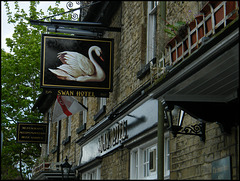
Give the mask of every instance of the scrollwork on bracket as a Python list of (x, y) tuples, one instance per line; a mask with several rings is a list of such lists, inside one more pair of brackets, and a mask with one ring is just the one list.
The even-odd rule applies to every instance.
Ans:
[(196, 125), (191, 125), (190, 127), (186, 127), (180, 132), (189, 133), (197, 134), (202, 132), (202, 124), (194, 124)]
[(202, 123), (197, 124), (185, 127), (180, 130), (176, 131), (173, 132), (174, 136), (176, 136), (178, 134), (193, 135), (199, 136), (201, 139), (201, 141), (205, 141), (205, 123), (202, 122)]
[[(69, 11), (70, 9), (71, 11), (71, 9), (73, 6), (73, 2), (69, 1), (66, 3), (66, 6)], [(72, 20), (78, 20), (78, 16), (79, 17), (77, 13), (73, 12), (72, 15)], [(76, 1), (76, 4), (79, 5), (80, 5), (80, 1)]]

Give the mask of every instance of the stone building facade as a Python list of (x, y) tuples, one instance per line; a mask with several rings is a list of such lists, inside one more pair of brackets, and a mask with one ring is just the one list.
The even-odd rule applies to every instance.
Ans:
[[(218, 29), (219, 33), (207, 36), (214, 43), (209, 43), (202, 48), (204, 44), (203, 39), (194, 53), (190, 53), (181, 60), (175, 64), (168, 58), (164, 58), (164, 66), (159, 66), (161, 58), (168, 53), (167, 44), (171, 38), (162, 30), (161, 22), (173, 24), (179, 21), (192, 22), (197, 15), (201, 14), (209, 2), (205, 1), (119, 1), (115, 2), (105, 1), (88, 8), (88, 12), (83, 21), (90, 22), (100, 22), (107, 26), (121, 28), (121, 32), (105, 31), (102, 38), (114, 38), (113, 91), (109, 93), (109, 98), (89, 97), (75, 97), (78, 101), (86, 106), (89, 110), (80, 112), (70, 117), (55, 122), (51, 121), (56, 95), (50, 102), (47, 110), (42, 111), (44, 115), (44, 121), (49, 123), (49, 135), (48, 144), (43, 144), (40, 162), (51, 162), (50, 170), (44, 170), (33, 175), (33, 179), (48, 179), (47, 172), (55, 172), (55, 178), (59, 179), (60, 174), (57, 174), (61, 164), (67, 155), (76, 179), (127, 179), (172, 179), (176, 180), (189, 179), (214, 179), (221, 175), (214, 169), (220, 159), (230, 159), (229, 168), (225, 168), (226, 174), (230, 174), (231, 179), (235, 180), (239, 179), (239, 117), (236, 109), (232, 109), (233, 112), (228, 112), (228, 107), (219, 107), (219, 111), (227, 109), (226, 113), (235, 115), (234, 119), (221, 121), (208, 119), (204, 120), (198, 110), (202, 109), (202, 114), (211, 116), (209, 108), (215, 106), (215, 101), (222, 102), (216, 96), (206, 91), (212, 86), (206, 83), (204, 98), (197, 90), (202, 80), (212, 82), (211, 78), (206, 77), (202, 74), (195, 74), (194, 70), (200, 71), (211, 64), (203, 63), (198, 65), (195, 61), (204, 61), (200, 57), (207, 54), (214, 46), (220, 44), (232, 34), (223, 33), (236, 31), (235, 25), (238, 20), (238, 13), (232, 23)], [(205, 140), (201, 141), (200, 136), (192, 135), (178, 134), (174, 136), (168, 129), (166, 116), (160, 116), (164, 112), (161, 104), (163, 100), (170, 104), (177, 105), (185, 111), (183, 126), (190, 126), (203, 121), (205, 128)], [(233, 84), (233, 98), (227, 104), (234, 107), (239, 105), (239, 98), (235, 91), (239, 91), (239, 84)], [(233, 43), (223, 50), (227, 52), (231, 50), (238, 56), (234, 48), (236, 43), (232, 39)], [(166, 70), (159, 76), (152, 76), (157, 69)], [(223, 56), (218, 53), (211, 61)], [(161, 14), (163, 10), (165, 6), (165, 20)], [(192, 110), (184, 101), (192, 103)], [(239, 5), (237, 1), (233, 1), (237, 9)], [(220, 84), (212, 88), (220, 90)], [(207, 68), (217, 74), (216, 69)], [(211, 105), (205, 110), (200, 106), (208, 106)], [(181, 101), (181, 96), (188, 100)], [(149, 28), (150, 19), (153, 23)], [(38, 103), (37, 108), (44, 103)], [(178, 97), (178, 92), (183, 93)], [(225, 126), (228, 121), (230, 126)], [(183, 71), (189, 71), (189, 75)], [(222, 80), (213, 79), (217, 82)], [(208, 97), (213, 95), (212, 100)], [(45, 102), (50, 100), (44, 98)], [(222, 95), (221, 92), (215, 95)], [(191, 68), (196, 65), (196, 69)], [(191, 90), (196, 94), (191, 94)], [(193, 100), (189, 100), (194, 95)], [(177, 82), (178, 78), (182, 80)], [(224, 49), (219, 45), (220, 49)], [(218, 169), (222, 168), (218, 165)]]

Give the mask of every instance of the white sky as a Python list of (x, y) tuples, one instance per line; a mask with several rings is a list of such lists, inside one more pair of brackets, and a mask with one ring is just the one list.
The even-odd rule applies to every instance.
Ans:
[[(10, 52), (10, 49), (6, 46), (5, 41), (6, 38), (12, 38), (12, 35), (14, 31), (14, 25), (12, 24), (8, 24), (7, 21), (6, 9), (2, 0), (1, 3), (1, 48), (8, 52)], [(38, 12), (41, 8), (45, 15), (47, 15), (47, 10), (50, 5), (53, 7), (55, 6), (55, 2), (57, 1), (40, 1), (40, 3), (37, 7)], [(28, 13), (30, 2), (31, 1), (18, 1), (20, 8), (20, 9), (24, 9), (25, 12)], [(11, 12), (12, 10), (12, 15), (16, 14), (15, 13), (14, 5), (14, 1), (8, 1)], [(62, 7), (66, 10), (64, 11), (68, 11), (66, 4), (68, 1), (61, 1), (60, 6), (58, 7)], [(76, 1), (72, 1), (74, 6), (71, 8), (76, 8), (80, 6), (76, 4)]]

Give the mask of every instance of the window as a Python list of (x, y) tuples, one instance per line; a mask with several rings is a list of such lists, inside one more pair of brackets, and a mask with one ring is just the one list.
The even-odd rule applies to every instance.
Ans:
[(170, 179), (170, 148), (169, 150), (170, 146), (169, 143), (170, 141), (169, 136), (169, 132), (165, 132), (164, 137), (164, 179)]
[[(79, 114), (79, 128), (77, 129), (77, 133), (79, 133), (83, 130), (85, 129), (85, 125), (87, 120), (87, 110), (83, 110), (85, 111), (80, 111)], [(87, 106), (87, 97), (83, 97), (83, 104), (86, 108)]]
[(97, 107), (98, 111), (97, 109), (97, 113), (98, 114), (94, 115), (94, 119), (95, 121), (106, 112), (106, 98), (104, 98), (100, 97), (102, 98), (97, 98)]
[(59, 144), (58, 140), (59, 142), (59, 131), (60, 121), (58, 121), (53, 123), (53, 128), (52, 126), (53, 130), (53, 147), (51, 151), (52, 155), (53, 154), (57, 151)]
[(83, 173), (82, 176), (82, 180), (100, 180), (101, 172), (101, 167), (99, 166), (97, 167), (96, 167), (88, 171)]
[(66, 122), (67, 120), (66, 125), (67, 123), (66, 128), (66, 137), (72, 136), (71, 135), (71, 122), (72, 116), (68, 116)]
[(65, 138), (62, 142), (63, 145), (65, 145), (70, 142), (71, 136), (71, 122), (72, 116), (68, 116), (66, 120), (66, 127), (65, 134)]
[(157, 138), (156, 138), (152, 140), (135, 148), (131, 150), (131, 161), (130, 165), (131, 167), (130, 178), (133, 179), (157, 179)]
[[(154, 138), (154, 139), (139, 146), (132, 149), (130, 153), (130, 179), (157, 179), (157, 165), (158, 161), (157, 154), (157, 138)], [(170, 179), (170, 161), (169, 140), (169, 132), (164, 133), (164, 179)]]
[(98, 98), (97, 102), (98, 100), (97, 106), (98, 104), (98, 111), (100, 111), (105, 104), (106, 106), (106, 98), (101, 98), (103, 97), (99, 98)]
[(156, 30), (156, 25), (157, 9), (158, 1), (148, 1), (148, 9), (147, 26), (147, 59), (146, 63), (147, 63), (152, 60), (155, 56), (155, 48)]

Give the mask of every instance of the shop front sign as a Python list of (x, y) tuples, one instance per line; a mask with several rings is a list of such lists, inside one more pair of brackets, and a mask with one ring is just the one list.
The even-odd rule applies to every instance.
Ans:
[(150, 128), (157, 126), (158, 116), (158, 100), (152, 99), (147, 101), (132, 111), (130, 111), (124, 115), (121, 119), (117, 120), (113, 123), (101, 131), (95, 136), (85, 143), (81, 144), (81, 156), (79, 162), (80, 165), (84, 164), (96, 158), (97, 157), (102, 156), (117, 148), (122, 145), (130, 139), (136, 136)]
[(120, 143), (124, 140), (127, 139), (127, 120), (123, 120), (114, 125), (114, 126), (98, 137), (98, 151), (101, 153), (107, 150), (112, 148), (114, 146)]

